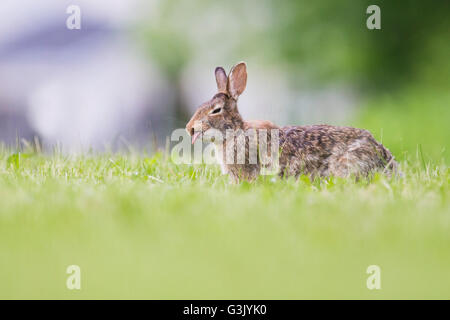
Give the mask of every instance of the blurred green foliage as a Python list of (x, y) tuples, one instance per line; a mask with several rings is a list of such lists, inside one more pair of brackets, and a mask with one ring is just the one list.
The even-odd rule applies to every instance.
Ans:
[[(448, 70), (450, 63), (445, 57), (449, 53), (450, 25), (450, 2), (446, 1), (356, 1), (346, 0), (344, 1), (277, 1), (273, 7), (276, 13), (276, 20), (273, 39), (279, 44), (281, 60), (293, 66), (314, 68), (312, 75), (316, 74), (323, 80), (336, 80), (336, 78), (347, 78), (370, 89), (390, 89), (415, 81), (420, 81), (420, 66), (437, 58), (439, 63), (433, 62), (433, 71), (442, 76), (443, 65)], [(381, 30), (370, 30), (366, 28), (367, 6), (377, 4), (381, 10)]]
[(370, 130), (374, 136), (391, 150), (398, 160), (416, 159), (418, 154), (428, 162), (438, 163), (443, 162), (450, 163), (450, 131), (449, 127), (450, 111), (450, 91), (437, 92), (421, 88), (410, 89), (399, 93), (379, 95), (368, 102), (364, 107), (360, 109), (359, 114), (353, 125), (357, 127), (362, 127)]
[[(444, 81), (442, 77), (450, 67), (448, 56), (450, 32), (450, 2), (435, 0), (425, 2), (416, 0), (396, 1), (380, 0), (376, 1), (330, 0), (313, 1), (301, 0), (267, 0), (214, 2), (201, 0), (193, 1), (179, 1), (169, 0), (157, 2), (148, 20), (141, 28), (150, 53), (171, 74), (195, 54), (201, 55), (205, 48), (211, 51), (221, 49), (223, 56), (218, 53), (217, 58), (232, 62), (235, 56), (239, 61), (250, 56), (262, 58), (262, 63), (273, 63), (291, 73), (294, 80), (297, 75), (306, 75), (309, 80), (322, 82), (344, 80), (368, 90), (392, 89), (416, 81), (420, 81), (424, 65)], [(367, 7), (374, 4), (381, 8), (381, 30), (370, 30), (366, 28)]]

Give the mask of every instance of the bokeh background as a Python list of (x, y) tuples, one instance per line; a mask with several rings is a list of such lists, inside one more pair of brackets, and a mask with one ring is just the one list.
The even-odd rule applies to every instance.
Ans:
[[(348, 298), (359, 299), (450, 298), (450, 174), (449, 166), (450, 116), (450, 1), (372, 0), (268, 1), (146, 0), (0, 0), (0, 298), (58, 298), (251, 299)], [(400, 159), (403, 180), (376, 175), (370, 181), (332, 178), (311, 181), (306, 177), (274, 181), (266, 175), (254, 183), (231, 184), (216, 166), (178, 165), (168, 159), (168, 149), (167, 138), (174, 129), (183, 128), (196, 107), (216, 93), (213, 71), (219, 64), (228, 70), (242, 59), (248, 63), (248, 86), (238, 104), (241, 112), (246, 119), (268, 119), (280, 125), (327, 123), (367, 128)], [(367, 267), (374, 264), (382, 268), (382, 291), (366, 289)], [(381, 30), (366, 29), (366, 8), (374, 3), (381, 8)], [(81, 267), (82, 290), (67, 289), (67, 266), (74, 264)], [(66, 29), (69, 4), (81, 7), (81, 30)]]
[[(246, 119), (269, 119), (281, 125), (292, 124), (325, 123), (359, 126), (369, 129), (401, 160), (419, 156), (428, 161), (447, 161), (449, 140), (450, 6), (449, 1), (287, 1), (272, 1), (140, 0), (118, 1), (3, 0), (0, 9), (0, 137), (3, 144), (17, 148), (30, 144), (49, 151), (56, 145), (68, 152), (141, 149), (155, 149), (166, 145), (167, 136), (176, 128), (183, 127), (196, 107), (215, 93), (214, 68), (220, 64), (228, 70), (238, 61), (247, 61), (249, 74), (247, 90), (240, 99), (240, 111)], [(368, 30), (366, 26), (366, 7), (376, 3), (381, 9), (381, 30)], [(66, 29), (67, 10), (68, 5), (79, 5), (81, 9), (81, 30)]]

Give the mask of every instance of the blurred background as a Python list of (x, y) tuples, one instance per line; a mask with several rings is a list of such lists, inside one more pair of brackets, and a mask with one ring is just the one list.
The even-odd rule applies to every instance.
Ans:
[[(246, 61), (248, 66), (248, 85), (238, 104), (243, 117), (249, 119), (268, 119), (280, 125), (322, 123), (357, 126), (369, 129), (401, 160), (417, 157), (427, 161), (448, 161), (450, 106), (450, 1), (341, 1), (323, 0), (314, 2), (303, 0), (216, 1), (132, 0), (125, 1), (51, 0), (2, 0), (0, 11), (0, 139), (4, 145), (20, 148), (27, 143), (46, 150), (58, 145), (67, 152), (143, 149), (153, 150), (166, 145), (167, 138), (174, 129), (183, 128), (197, 106), (211, 97), (216, 91), (213, 73), (216, 66), (223, 66), (228, 71), (237, 61)], [(376, 3), (381, 9), (381, 30), (370, 30), (366, 27), (367, 7)], [(81, 8), (81, 30), (69, 30), (65, 23), (70, 15), (66, 11), (71, 4)]]

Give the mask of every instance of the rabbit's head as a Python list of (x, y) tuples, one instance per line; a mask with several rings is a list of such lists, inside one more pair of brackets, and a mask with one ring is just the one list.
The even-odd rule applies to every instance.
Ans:
[(225, 70), (221, 67), (215, 68), (215, 75), (218, 91), (211, 99), (200, 106), (196, 111), (186, 126), (186, 129), (192, 137), (192, 144), (201, 135), (207, 133), (208, 130), (213, 129), (220, 131), (225, 138), (226, 129), (242, 129), (244, 123), (237, 107), (237, 100), (244, 90), (246, 86), (247, 79), (246, 64), (242, 62), (235, 65), (227, 76)]

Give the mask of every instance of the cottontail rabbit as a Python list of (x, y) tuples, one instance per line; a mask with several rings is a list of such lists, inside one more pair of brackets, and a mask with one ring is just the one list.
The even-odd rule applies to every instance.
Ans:
[[(243, 92), (246, 86), (247, 79), (246, 64), (242, 62), (233, 67), (228, 76), (222, 67), (216, 68), (215, 75), (218, 89), (218, 93), (209, 101), (201, 105), (187, 124), (186, 129), (192, 137), (192, 144), (202, 135), (207, 136), (212, 129), (222, 134), (223, 139), (215, 142), (219, 146), (217, 154), (223, 172), (229, 174), (234, 181), (246, 180), (250, 181), (256, 178), (264, 167), (259, 157), (254, 161), (250, 161), (250, 155), (251, 143), (256, 141), (257, 149), (261, 147), (258, 136), (245, 134), (249, 130), (254, 132), (267, 131), (268, 138), (267, 149), (270, 157), (270, 147), (276, 139), (278, 143), (278, 173), (281, 177), (288, 176), (297, 176), (304, 174), (313, 178), (317, 176), (336, 176), (340, 177), (357, 176), (366, 176), (376, 170), (382, 171), (390, 175), (396, 169), (397, 165), (391, 153), (366, 130), (348, 127), (341, 127), (326, 125), (295, 126), (279, 127), (268, 121), (260, 120), (244, 121), (238, 111), (237, 102), (238, 98)], [(236, 154), (242, 151), (245, 156), (245, 160), (238, 163)], [(226, 157), (224, 150), (231, 150), (233, 161)], [(230, 131), (240, 132), (230, 139), (226, 134)], [(237, 139), (237, 137), (244, 134), (246, 139)]]

